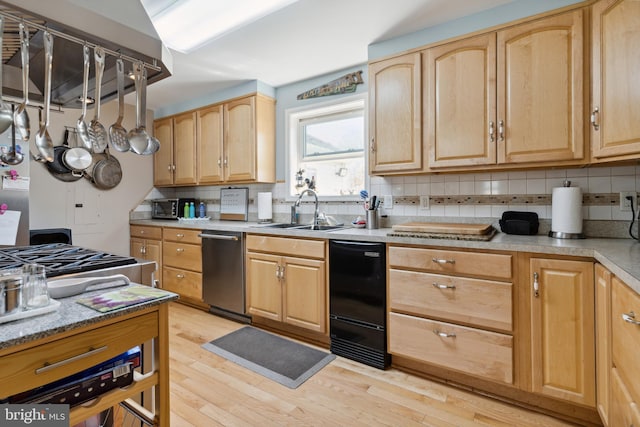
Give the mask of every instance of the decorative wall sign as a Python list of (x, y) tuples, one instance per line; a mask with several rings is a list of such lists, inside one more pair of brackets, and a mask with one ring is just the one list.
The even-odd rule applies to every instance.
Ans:
[(355, 92), (357, 84), (363, 84), (364, 82), (362, 78), (362, 70), (347, 74), (337, 79), (331, 81), (323, 85), (302, 93), (297, 96), (298, 100), (348, 93)]

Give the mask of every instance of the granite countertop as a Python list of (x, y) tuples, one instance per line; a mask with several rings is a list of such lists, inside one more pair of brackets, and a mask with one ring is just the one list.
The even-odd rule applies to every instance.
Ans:
[(166, 291), (163, 297), (106, 313), (103, 313), (75, 302), (80, 298), (89, 297), (116, 290), (140, 285), (132, 284), (130, 285), (98, 289), (69, 297), (55, 300), (60, 302), (60, 306), (56, 311), (10, 322), (0, 324), (0, 349), (9, 348), (13, 346), (33, 341), (59, 333), (99, 322), (107, 319), (114, 318), (177, 299), (179, 295)]
[(387, 236), (393, 229), (383, 228), (372, 230), (349, 227), (330, 231), (316, 231), (296, 229), (285, 229), (273, 228), (253, 222), (211, 220), (187, 222), (166, 220), (131, 220), (130, 224), (206, 230), (221, 230), (297, 237), (393, 243), (487, 250), (496, 250), (526, 252), (553, 255), (561, 255), (592, 258), (603, 265), (635, 291), (640, 293), (640, 242), (630, 239), (589, 238), (585, 239), (558, 239), (540, 235), (527, 236), (511, 235), (499, 232), (489, 242), (477, 241)]

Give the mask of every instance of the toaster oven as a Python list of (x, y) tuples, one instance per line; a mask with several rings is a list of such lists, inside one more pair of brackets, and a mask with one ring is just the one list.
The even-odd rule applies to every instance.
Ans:
[(169, 198), (167, 199), (156, 199), (152, 200), (152, 219), (177, 219), (184, 216), (184, 205), (192, 202), (197, 205), (196, 200), (192, 198)]

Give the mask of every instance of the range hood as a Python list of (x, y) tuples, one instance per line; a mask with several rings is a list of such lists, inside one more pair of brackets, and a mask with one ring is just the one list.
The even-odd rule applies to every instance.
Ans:
[[(43, 27), (52, 32), (54, 41), (52, 75), (52, 91), (51, 104), (66, 108), (81, 108), (83, 69), (83, 44), (93, 47), (97, 45), (106, 49), (105, 68), (103, 77), (101, 103), (117, 97), (116, 72), (116, 61), (119, 55), (124, 59), (125, 74), (133, 69), (132, 60), (141, 60), (146, 64), (148, 85), (171, 76), (172, 64), (171, 54), (158, 37), (140, 2), (129, 0), (103, 2), (64, 0), (0, 0), (0, 13), (6, 16), (3, 37), (3, 95), (22, 100), (21, 62), (19, 33), (17, 29), (19, 21), (13, 18), (23, 19), (29, 30), (30, 42), (30, 89), (29, 100), (37, 104), (43, 102), (44, 81)], [(131, 16), (136, 16), (138, 21), (125, 26), (126, 19), (117, 19), (87, 8), (91, 3), (107, 5), (113, 10), (128, 16), (128, 21), (132, 21)], [(95, 91), (95, 67), (92, 48), (88, 95), (93, 98)], [(125, 93), (135, 91), (133, 79), (125, 79)]]

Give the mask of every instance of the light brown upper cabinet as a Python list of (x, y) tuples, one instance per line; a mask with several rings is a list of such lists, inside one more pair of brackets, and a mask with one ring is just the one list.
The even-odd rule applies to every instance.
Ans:
[(225, 182), (275, 182), (275, 100), (259, 95), (253, 95), (202, 109), (197, 112), (198, 118), (197, 132), (198, 138), (198, 184), (211, 184)]
[(585, 163), (584, 112), (584, 39), (583, 10), (579, 9), (504, 28), (505, 29), (431, 48), (424, 51), (424, 73), (426, 77), (424, 87), (425, 109), (424, 132), (428, 154), (429, 169), (454, 168), (458, 170), (472, 169), (495, 164), (509, 166), (521, 164), (533, 165), (537, 163), (574, 164)]
[(421, 125), (421, 54), (417, 52), (369, 64), (369, 103), (370, 143), (369, 170), (370, 174), (378, 174), (408, 172), (419, 172), (423, 168)]
[(160, 142), (160, 148), (154, 155), (154, 186), (187, 185), (193, 185), (197, 183), (196, 170), (196, 114), (191, 112), (159, 120), (154, 122), (154, 135)]
[(640, 2), (633, 0), (603, 0), (593, 4), (592, 15), (592, 91), (591, 135), (592, 155), (594, 161), (636, 159), (640, 151), (640, 81), (637, 74), (640, 67), (640, 57), (637, 50), (640, 45)]

